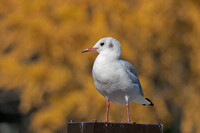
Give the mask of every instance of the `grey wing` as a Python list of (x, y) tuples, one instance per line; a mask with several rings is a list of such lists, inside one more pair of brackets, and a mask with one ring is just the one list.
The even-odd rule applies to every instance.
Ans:
[(124, 68), (125, 67), (130, 78), (134, 84), (138, 84), (140, 93), (143, 97), (144, 95), (139, 79), (138, 76), (134, 67), (127, 61), (126, 60), (120, 59), (120, 60), (122, 64), (123, 66), (124, 64)]

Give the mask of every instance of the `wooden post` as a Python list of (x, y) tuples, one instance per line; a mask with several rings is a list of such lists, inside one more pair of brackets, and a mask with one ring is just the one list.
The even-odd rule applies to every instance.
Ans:
[(95, 122), (69, 122), (68, 125), (67, 133), (163, 133), (163, 128), (161, 124), (160, 123), (156, 124), (140, 124), (132, 123), (134, 124), (122, 123), (109, 123), (99, 122), (93, 121)]

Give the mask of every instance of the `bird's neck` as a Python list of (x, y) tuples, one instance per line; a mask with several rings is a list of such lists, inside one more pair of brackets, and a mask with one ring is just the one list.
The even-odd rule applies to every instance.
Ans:
[(120, 58), (121, 54), (121, 52), (107, 51), (102, 51), (98, 56), (101, 58), (103, 58), (107, 60), (115, 60)]
[(102, 54), (99, 54), (97, 58), (102, 61), (106, 61), (104, 62), (117, 60), (121, 57), (118, 55), (116, 55), (112, 53), (113, 54), (109, 53), (110, 54), (104, 53), (100, 53)]

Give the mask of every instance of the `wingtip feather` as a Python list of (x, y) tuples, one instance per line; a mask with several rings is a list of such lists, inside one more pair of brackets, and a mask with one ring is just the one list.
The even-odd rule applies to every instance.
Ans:
[(153, 106), (155, 105), (151, 102), (151, 100), (147, 98), (146, 98), (145, 99), (151, 103), (148, 105)]

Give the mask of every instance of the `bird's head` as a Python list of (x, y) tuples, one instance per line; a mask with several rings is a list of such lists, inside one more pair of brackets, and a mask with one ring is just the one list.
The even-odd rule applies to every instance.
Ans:
[(121, 46), (119, 42), (120, 41), (118, 41), (115, 39), (111, 37), (106, 37), (101, 39), (92, 47), (84, 50), (83, 49), (82, 53), (90, 51), (96, 51), (100, 54), (111, 55), (119, 57), (121, 56)]

